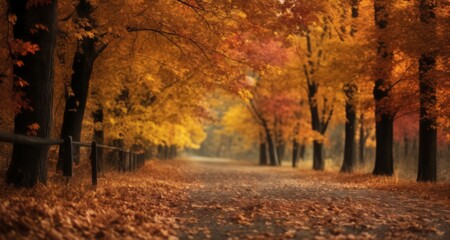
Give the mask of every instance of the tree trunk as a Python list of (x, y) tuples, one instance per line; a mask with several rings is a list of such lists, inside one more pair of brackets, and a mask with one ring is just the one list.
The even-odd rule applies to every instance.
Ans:
[(266, 137), (267, 139), (269, 149), (269, 153), (270, 165), (273, 166), (278, 166), (278, 157), (275, 145), (269, 129), (265, 126)]
[(376, 151), (375, 166), (373, 172), (374, 175), (386, 175), (391, 176), (393, 173), (393, 119), (389, 115), (385, 114), (380, 114), (381, 119), (376, 122)]
[[(64, 139), (68, 136), (72, 136), (74, 141), (80, 141), (81, 137), (82, 125), (89, 89), (89, 84), (93, 68), (97, 53), (96, 51), (94, 38), (85, 37), (79, 41), (79, 45), (74, 57), (72, 68), (73, 73), (71, 77), (71, 91), (69, 91), (65, 107), (60, 139)], [(86, 31), (91, 31), (94, 23), (90, 16), (92, 11), (92, 7), (90, 3), (84, 0), (81, 0), (76, 7), (77, 13), (80, 18), (87, 19), (91, 26), (84, 27)], [(57, 167), (62, 170), (62, 165), (64, 153), (60, 149)], [(79, 147), (74, 147), (74, 158), (75, 162), (79, 163)]]
[(353, 105), (354, 99), (354, 95), (356, 91), (356, 85), (352, 84), (346, 84), (344, 91), (347, 97), (345, 108), (346, 117), (345, 130), (345, 134), (344, 157), (343, 162), (340, 172), (352, 172), (353, 170), (355, 143), (355, 135), (356, 115), (355, 108)]
[[(420, 96), (420, 112), (419, 135), (419, 163), (417, 181), (436, 181), (437, 176), (436, 171), (437, 145), (437, 133), (436, 126), (437, 122), (435, 114), (433, 112), (436, 108), (436, 80), (429, 74), (436, 66), (435, 54), (431, 51), (422, 54), (419, 60), (419, 74)], [(434, 9), (436, 6), (433, 1), (427, 0), (420, 0), (420, 19), (423, 24), (432, 29), (432, 34), (435, 34), (435, 14)]]
[(164, 150), (163, 145), (159, 144), (157, 147), (157, 158), (161, 160), (163, 159), (164, 155)]
[(278, 160), (278, 165), (281, 165), (283, 160), (285, 156), (285, 147), (286, 147), (285, 143), (279, 143), (278, 147), (277, 145), (276, 148), (278, 158), (279, 162)]
[(321, 171), (324, 170), (323, 150), (323, 143), (322, 143), (318, 141), (314, 141), (313, 144), (313, 169)]
[(268, 145), (264, 142), (261, 142), (259, 148), (260, 146), (259, 157), (259, 165), (267, 165), (267, 151), (266, 146)]
[[(346, 117), (345, 130), (345, 134), (344, 157), (342, 166), (340, 172), (352, 172), (355, 156), (356, 149), (355, 146), (355, 138), (356, 130), (355, 132), (356, 120), (356, 110), (354, 104), (354, 100), (357, 89), (358, 86), (354, 83), (348, 83), (344, 85), (344, 92), (346, 96), (345, 109)], [(351, 0), (352, 19), (355, 20), (359, 15), (359, 0)], [(352, 23), (350, 34), (353, 38), (357, 31), (356, 26)]]
[(167, 159), (171, 158), (169, 156), (169, 148), (167, 144), (165, 144), (163, 148), (164, 150), (163, 156), (164, 155), (163, 159), (167, 160)]
[[(437, 176), (436, 169), (437, 147), (437, 120), (434, 112), (436, 108), (436, 80), (429, 74), (436, 66), (435, 54), (432, 49), (422, 54), (419, 60), (419, 74), (420, 96), (420, 111), (419, 134), (419, 156), (417, 181), (436, 181)], [(436, 2), (429, 0), (420, 0), (420, 19), (423, 24), (431, 29), (431, 35), (436, 35), (436, 18), (434, 10), (436, 7)]]
[[(94, 125), (94, 133), (93, 140), (98, 144), (104, 144), (104, 140), (103, 119), (103, 110), (102, 106), (99, 106), (97, 110), (95, 110), (92, 114)], [(104, 165), (105, 167), (104, 160), (104, 153), (103, 148), (97, 148), (97, 153), (98, 171), (100, 172), (104, 171)]]
[[(29, 53), (23, 56), (18, 53), (15, 60), (24, 62), (22, 67), (15, 65), (13, 69), (14, 81), (14, 90), (17, 95), (22, 97), (23, 101), (29, 103), (29, 108), (22, 104), (20, 111), (15, 117), (14, 122), (14, 133), (19, 134), (31, 134), (43, 138), (49, 138), (52, 124), (52, 106), (54, 70), (53, 56), (54, 56), (56, 24), (56, 13), (57, 1), (54, 0), (49, 3), (35, 5), (27, 7), (28, 0), (9, 0), (10, 14), (15, 14), (17, 21), (13, 28), (14, 38), (22, 40), (24, 42), (30, 42), (39, 46), (39, 50), (33, 54)], [(6, 181), (20, 187), (33, 187), (38, 181), (46, 184), (47, 174), (47, 170), (48, 146), (31, 146), (19, 144), (14, 144), (12, 158), (7, 174)], [(47, 27), (49, 30), (43, 30), (35, 29), (35, 24), (41, 24)], [(33, 124), (38, 124), (39, 128), (34, 132), (29, 128)], [(21, 84), (21, 81), (26, 81), (28, 85)]]
[(305, 144), (301, 144), (300, 146), (299, 155), (300, 159), (305, 160), (306, 146)]
[(299, 144), (296, 139), (293, 139), (293, 143), (292, 156), (292, 167), (295, 168), (297, 167), (299, 152)]
[[(316, 170), (324, 170), (323, 149), (323, 144), (316, 140), (314, 140), (313, 145), (313, 169)], [(312, 106), (310, 103), (311, 116), (312, 120), (311, 125), (312, 123), (312, 128), (314, 131), (321, 132), (321, 125), (317, 106), (318, 105), (313, 103)]]
[(389, 176), (393, 174), (393, 124), (394, 118), (389, 108), (389, 96), (391, 85), (389, 79), (392, 66), (392, 50), (389, 48), (387, 38), (388, 38), (386, 30), (388, 24), (389, 4), (387, 0), (374, 0), (375, 22), (378, 29), (377, 65), (375, 68), (376, 79), (373, 93), (375, 101), (376, 133), (376, 149), (375, 164), (373, 172), (374, 175), (387, 175)]
[(360, 120), (359, 139), (359, 160), (361, 164), (364, 164), (365, 162), (365, 152), (366, 136), (364, 122), (364, 114), (360, 114)]

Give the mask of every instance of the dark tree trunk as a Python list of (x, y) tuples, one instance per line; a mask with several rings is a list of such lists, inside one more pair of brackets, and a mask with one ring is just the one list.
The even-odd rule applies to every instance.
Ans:
[[(14, 81), (14, 90), (17, 95), (22, 97), (23, 100), (29, 103), (29, 107), (21, 106), (20, 112), (15, 116), (14, 123), (14, 132), (17, 134), (30, 134), (30, 128), (31, 124), (38, 124), (39, 128), (36, 132), (32, 134), (42, 138), (49, 138), (52, 124), (52, 106), (54, 70), (53, 56), (55, 45), (56, 17), (56, 11), (57, 1), (54, 0), (47, 4), (39, 4), (29, 7), (26, 6), (29, 1), (23, 0), (9, 0), (10, 14), (15, 14), (17, 21), (13, 28), (14, 39), (19, 39), (25, 42), (30, 42), (39, 46), (39, 50), (33, 54), (29, 53), (24, 56), (17, 54), (16, 60), (22, 61), (24, 65), (20, 67), (15, 65), (13, 69)], [(47, 169), (48, 147), (44, 146), (31, 146), (18, 144), (14, 144), (12, 158), (7, 174), (6, 181), (20, 187), (33, 187), (38, 181), (46, 184), (47, 174)], [(42, 24), (48, 28), (48, 30), (43, 30), (35, 29), (35, 24)], [(21, 84), (20, 81), (26, 81), (28, 85)]]
[(267, 165), (267, 151), (266, 147), (267, 145), (265, 142), (261, 142), (259, 148), (260, 148), (259, 155), (259, 165)]
[[(419, 156), (417, 181), (436, 181), (437, 176), (436, 169), (437, 147), (437, 120), (434, 112), (436, 109), (436, 79), (429, 75), (436, 65), (435, 54), (432, 49), (427, 52), (422, 54), (419, 60), (419, 74), (420, 96), (420, 112), (419, 135)], [(434, 10), (436, 7), (436, 2), (429, 0), (420, 0), (420, 19), (423, 24), (431, 29), (433, 36), (436, 32), (436, 18)]]
[(318, 141), (314, 141), (313, 144), (313, 169), (316, 170), (324, 170), (323, 150), (323, 143), (322, 143)]
[(276, 148), (278, 159), (278, 165), (281, 165), (283, 160), (285, 156), (285, 147), (286, 147), (285, 143), (278, 143), (280, 144), (276, 146)]
[(389, 94), (391, 86), (389, 79), (392, 66), (392, 50), (388, 47), (386, 28), (388, 24), (388, 16), (389, 12), (387, 8), (389, 4), (386, 0), (374, 0), (375, 18), (375, 22), (378, 29), (377, 65), (375, 69), (375, 73), (377, 78), (373, 92), (375, 101), (376, 133), (376, 149), (375, 164), (373, 172), (374, 175), (386, 175), (391, 176), (393, 173), (393, 124), (394, 118), (389, 108)]
[(296, 139), (293, 139), (292, 157), (292, 167), (295, 168), (297, 167), (298, 160), (299, 154), (299, 144)]
[(167, 160), (168, 158), (169, 160), (169, 149), (168, 145), (165, 144), (163, 148), (164, 150), (163, 156), (164, 155), (163, 159)]
[[(316, 170), (323, 170), (324, 168), (324, 162), (322, 153), (323, 145), (316, 140), (313, 143), (313, 169)], [(312, 128), (314, 131), (321, 132), (321, 122), (320, 122), (318, 110), (317, 103), (312, 103), (312, 105), (310, 104), (311, 115), (312, 121), (311, 120)], [(312, 97), (313, 98), (315, 97), (315, 93)]]
[(164, 150), (163, 145), (159, 144), (157, 147), (157, 155), (158, 159), (162, 160), (164, 156)]
[[(104, 144), (104, 140), (103, 119), (103, 109), (100, 105), (97, 110), (95, 110), (92, 114), (94, 125), (94, 133), (93, 140), (98, 144)], [(100, 172), (104, 171), (104, 165), (105, 167), (104, 160), (104, 152), (102, 148), (97, 148), (97, 152), (98, 170)]]
[[(342, 166), (340, 172), (352, 172), (355, 156), (356, 149), (355, 146), (355, 139), (356, 129), (355, 131), (356, 123), (356, 114), (355, 103), (354, 98), (357, 91), (357, 85), (353, 83), (348, 83), (344, 85), (344, 92), (346, 96), (345, 109), (346, 117), (345, 130), (345, 134), (344, 157)], [(352, 0), (351, 5), (352, 15), (352, 19), (358, 18), (359, 14), (359, 7), (358, 9), (359, 1), (357, 0)], [(352, 24), (350, 33), (353, 37), (357, 32), (355, 24)]]
[(268, 129), (266, 125), (265, 129), (267, 141), (269, 149), (269, 153), (270, 165), (273, 166), (278, 166), (278, 157), (275, 144), (274, 143), (274, 142), (269, 129)]
[(306, 146), (305, 144), (301, 144), (300, 146), (299, 153), (299, 158), (303, 160), (305, 160)]
[[(79, 45), (74, 57), (72, 68), (73, 73), (71, 79), (71, 91), (67, 92), (67, 96), (60, 139), (64, 139), (68, 136), (72, 136), (74, 141), (80, 141), (84, 114), (89, 90), (89, 84), (93, 68), (97, 53), (96, 51), (94, 38), (85, 37), (79, 41)], [(94, 23), (90, 16), (92, 9), (91, 5), (88, 1), (82, 0), (78, 4), (76, 8), (78, 16), (83, 19), (87, 19), (91, 26), (84, 27), (86, 31), (91, 31)], [(58, 164), (57, 165), (58, 169), (62, 169), (63, 156), (64, 154), (60, 148)], [(74, 147), (74, 158), (75, 162), (79, 163), (79, 147)]]
[(359, 139), (359, 160), (361, 164), (365, 163), (365, 152), (366, 136), (364, 122), (364, 114), (360, 114), (360, 120)]
[(355, 108), (353, 105), (354, 99), (354, 95), (356, 91), (356, 85), (350, 84), (346, 84), (344, 91), (347, 98), (345, 106), (346, 119), (345, 128), (345, 134), (344, 157), (343, 162), (340, 172), (352, 172), (353, 170), (354, 157), (355, 145), (355, 138), (356, 130), (355, 132), (356, 120), (356, 115)]
[(373, 172), (374, 175), (386, 175), (391, 176), (393, 173), (393, 118), (388, 114), (381, 112), (384, 110), (379, 110), (379, 106), (376, 105), (376, 110), (378, 118), (376, 122), (376, 151), (375, 166)]

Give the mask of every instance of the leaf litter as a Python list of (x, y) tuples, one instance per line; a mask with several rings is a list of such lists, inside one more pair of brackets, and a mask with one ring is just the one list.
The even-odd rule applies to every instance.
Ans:
[(182, 161), (149, 161), (143, 168), (134, 173), (106, 173), (96, 188), (90, 187), (87, 174), (74, 179), (67, 185), (54, 179), (46, 186), (39, 186), (33, 189), (16, 189), (2, 183), (0, 197), (0, 239), (122, 239), (315, 239), (450, 239), (450, 204), (448, 184), (422, 184), (386, 178), (380, 178), (362, 174), (340, 174), (333, 172), (320, 172), (282, 168), (264, 168), (240, 164), (220, 165)]

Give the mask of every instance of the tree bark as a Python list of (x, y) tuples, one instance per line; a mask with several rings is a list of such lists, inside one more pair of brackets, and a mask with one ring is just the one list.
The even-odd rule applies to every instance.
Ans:
[[(89, 84), (94, 64), (97, 54), (94, 38), (85, 37), (79, 41), (79, 45), (74, 57), (72, 68), (73, 72), (70, 85), (71, 89), (68, 94), (65, 107), (60, 139), (64, 139), (68, 136), (72, 136), (74, 141), (80, 141), (81, 137), (82, 125), (89, 89)], [(80, 0), (76, 8), (79, 18), (86, 19), (91, 25), (85, 27), (85, 31), (91, 31), (94, 24), (94, 22), (90, 15), (92, 11), (92, 6), (87, 0)], [(58, 169), (62, 169), (63, 156), (65, 155), (60, 148), (58, 164), (57, 165)], [(75, 162), (79, 163), (79, 147), (74, 147), (74, 158)]]
[(276, 147), (277, 154), (278, 158), (279, 162), (278, 160), (278, 165), (281, 165), (283, 160), (285, 156), (285, 148), (286, 146), (284, 142), (279, 142), (277, 146)]
[[(354, 105), (355, 95), (357, 91), (357, 85), (352, 82), (344, 85), (344, 92), (346, 96), (345, 108), (346, 120), (345, 126), (344, 155), (343, 163), (340, 172), (352, 172), (355, 156), (355, 138), (356, 130), (355, 132), (356, 120), (356, 110)], [(359, 14), (358, 0), (352, 0), (351, 5), (352, 15), (352, 19), (358, 18)], [(352, 24), (350, 33), (353, 38), (356, 32), (356, 25)]]
[(376, 79), (373, 93), (375, 102), (376, 132), (376, 151), (375, 164), (373, 172), (374, 175), (386, 175), (391, 176), (393, 173), (393, 126), (394, 118), (389, 107), (389, 96), (391, 85), (389, 79), (392, 66), (392, 51), (388, 45), (386, 29), (388, 25), (389, 1), (385, 0), (374, 0), (375, 22), (378, 31), (377, 64), (375, 68)]
[[(8, 0), (10, 13), (15, 15), (17, 19), (16, 23), (13, 28), (14, 38), (22, 40), (24, 42), (30, 42), (39, 46), (39, 50), (33, 54), (29, 53), (23, 56), (18, 53), (15, 60), (24, 62), (22, 67), (16, 65), (13, 67), (14, 83), (14, 90), (17, 95), (21, 96), (22, 100), (28, 103), (29, 107), (22, 105), (19, 113), (15, 116), (14, 123), (14, 133), (19, 134), (30, 134), (30, 128), (31, 124), (39, 124), (39, 129), (31, 134), (43, 138), (49, 138), (50, 136), (52, 121), (52, 107), (54, 68), (53, 56), (55, 46), (56, 18), (57, 1), (54, 0), (49, 3), (30, 6), (26, 6), (29, 1), (23, 0)], [(46, 183), (47, 175), (47, 170), (48, 146), (31, 146), (19, 144), (14, 144), (12, 158), (6, 177), (7, 182), (15, 185), (19, 187), (32, 187), (38, 182)], [(42, 30), (34, 28), (36, 24), (41, 24), (47, 27), (49, 30)], [(20, 81), (26, 81), (28, 85), (20, 84)]]
[(268, 145), (269, 149), (269, 153), (270, 165), (273, 166), (278, 166), (279, 160), (278, 162), (278, 157), (275, 144), (274, 143), (272, 136), (269, 129), (268, 130), (267, 125), (266, 123), (264, 127), (265, 131)]
[[(431, 49), (422, 54), (419, 60), (419, 75), (420, 97), (420, 111), (419, 134), (419, 156), (417, 181), (436, 181), (437, 177), (436, 169), (437, 147), (437, 121), (435, 112), (436, 108), (436, 79), (429, 73), (436, 67), (436, 61), (435, 52)], [(429, 0), (420, 0), (420, 19), (423, 24), (431, 29), (431, 35), (436, 35), (436, 18), (435, 14), (436, 2)]]
[(300, 159), (305, 160), (306, 146), (305, 144), (301, 144), (300, 146), (299, 155)]
[(342, 166), (340, 170), (342, 172), (352, 172), (353, 170), (354, 157), (355, 145), (355, 138), (356, 130), (355, 132), (356, 120), (356, 113), (355, 108), (353, 103), (354, 101), (354, 95), (356, 91), (356, 85), (352, 84), (346, 84), (344, 91), (346, 95), (347, 99), (345, 105), (346, 120), (345, 127), (345, 138), (344, 153), (344, 157)]
[(260, 142), (259, 147), (259, 165), (264, 166), (262, 165), (267, 165), (267, 151), (266, 146), (268, 145), (264, 142)]
[[(384, 112), (385, 111), (379, 103), (375, 105), (375, 111), (377, 116), (376, 127), (376, 151), (375, 166), (373, 172), (374, 175), (386, 175), (391, 176), (393, 173), (393, 130), (394, 120), (392, 116), (388, 113)], [(375, 86), (374, 94), (376, 101), (380, 101), (387, 97), (387, 92), (383, 90), (380, 90), (380, 83), (379, 80)]]
[(360, 124), (359, 133), (359, 160), (361, 164), (364, 164), (365, 162), (365, 146), (367, 138), (365, 130), (364, 121), (364, 114), (362, 113), (361, 112), (359, 120)]
[(292, 167), (295, 168), (297, 167), (299, 152), (299, 144), (296, 139), (293, 139), (292, 157)]

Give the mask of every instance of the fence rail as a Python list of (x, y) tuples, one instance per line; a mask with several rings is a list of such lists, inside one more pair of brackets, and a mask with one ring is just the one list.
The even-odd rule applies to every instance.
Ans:
[(145, 161), (144, 154), (135, 152), (125, 149), (112, 146), (97, 144), (95, 141), (90, 143), (86, 142), (77, 142), (72, 140), (72, 137), (68, 137), (63, 140), (51, 139), (46, 139), (37, 137), (4, 133), (0, 132), (0, 142), (12, 143), (28, 145), (43, 145), (50, 146), (59, 145), (63, 151), (63, 176), (69, 177), (73, 177), (73, 158), (74, 146), (89, 148), (91, 149), (90, 158), (91, 171), (92, 185), (97, 185), (98, 179), (98, 150), (99, 148), (117, 151), (119, 154), (120, 165), (119, 170), (123, 172), (130, 171), (134, 171), (144, 165)]

